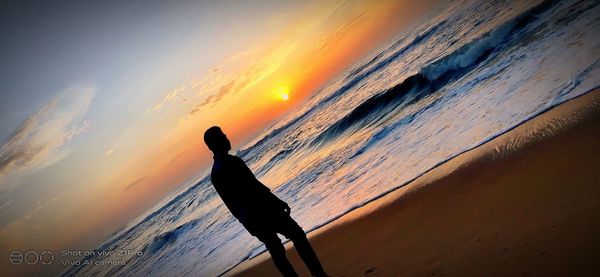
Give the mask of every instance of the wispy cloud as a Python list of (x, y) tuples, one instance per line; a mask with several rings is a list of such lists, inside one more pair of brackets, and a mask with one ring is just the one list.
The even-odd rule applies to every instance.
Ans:
[[(360, 27), (361, 19), (364, 19), (365, 15), (368, 12), (364, 11), (363, 12), (355, 16), (346, 22), (330, 33), (329, 33), (322, 37), (319, 43), (318, 52), (314, 57), (316, 59), (320, 58), (326, 51), (330, 50), (331, 46), (337, 44), (345, 38), (352, 30), (356, 30)], [(330, 16), (334, 18), (334, 15)]]
[(246, 91), (272, 75), (283, 66), (286, 59), (294, 50), (298, 45), (288, 40), (271, 49), (263, 49), (263, 53), (270, 53), (264, 58), (247, 63), (244, 69), (239, 71), (234, 74), (229, 75), (221, 73), (219, 68), (226, 67), (231, 62), (259, 51), (254, 49), (239, 53), (226, 59), (222, 65), (214, 69), (201, 80), (196, 79), (192, 80), (192, 87), (200, 87), (199, 95), (203, 96), (217, 89), (218, 90), (193, 107), (187, 115), (183, 119), (195, 114), (204, 108), (209, 105), (213, 106), (230, 94), (235, 94)]
[(145, 176), (137, 179), (126, 186), (123, 190), (123, 192), (125, 192), (129, 190), (139, 186), (145, 181), (146, 177)]
[(10, 174), (30, 169), (48, 166), (64, 158), (70, 151), (62, 146), (69, 141), (90, 129), (91, 123), (83, 117), (95, 95), (95, 88), (88, 86), (74, 85), (61, 93), (56, 98), (45, 105), (36, 113), (22, 122), (0, 149), (0, 178)]
[(158, 103), (152, 108), (152, 112), (156, 113), (160, 113), (165, 106), (166, 105), (171, 102), (177, 99), (181, 93), (185, 91), (187, 87), (183, 85), (167, 92), (162, 101)]
[(235, 83), (236, 82), (232, 81), (221, 88), (217, 93), (212, 95), (207, 98), (202, 102), (194, 107), (190, 112), (190, 114), (194, 114), (199, 111), (202, 107), (207, 105), (209, 104), (213, 104), (217, 102), (226, 95), (231, 92), (233, 87), (234, 87)]

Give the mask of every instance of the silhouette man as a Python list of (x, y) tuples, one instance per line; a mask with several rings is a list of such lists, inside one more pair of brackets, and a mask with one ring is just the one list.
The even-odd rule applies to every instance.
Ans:
[(323, 269), (317, 256), (309, 243), (303, 230), (290, 216), (291, 210), (287, 203), (278, 198), (264, 185), (257, 179), (241, 158), (228, 154), (231, 149), (230, 141), (217, 125), (208, 129), (204, 134), (204, 141), (214, 155), (214, 162), (211, 174), (211, 182), (219, 195), (229, 210), (250, 233), (264, 243), (272, 258), (278, 270), (285, 276), (298, 276), (286, 257), (285, 249), (276, 233), (284, 235), (292, 241), (300, 256), (309, 269), (313, 276), (327, 276)]

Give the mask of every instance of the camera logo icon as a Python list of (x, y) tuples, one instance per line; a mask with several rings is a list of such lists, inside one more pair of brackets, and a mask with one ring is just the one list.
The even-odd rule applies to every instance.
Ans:
[(49, 265), (54, 262), (54, 257), (53, 253), (47, 250), (41, 252), (41, 253), (31, 250), (24, 253), (15, 250), (15, 251), (10, 252), (8, 257), (9, 263), (16, 266), (21, 264), (24, 262), (29, 265), (37, 265), (35, 264)]
[(11, 251), (9, 255), (9, 262), (13, 265), (19, 265), (23, 262), (24, 258), (23, 253), (19, 251)]

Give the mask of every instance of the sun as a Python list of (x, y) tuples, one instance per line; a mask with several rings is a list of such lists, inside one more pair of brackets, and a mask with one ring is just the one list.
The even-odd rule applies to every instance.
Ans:
[(281, 100), (286, 101), (289, 99), (289, 94), (287, 93), (284, 93), (280, 94), (280, 96)]
[(281, 86), (276, 89), (276, 96), (279, 100), (284, 101), (290, 100), (289, 99), (289, 94), (290, 90), (288, 86)]

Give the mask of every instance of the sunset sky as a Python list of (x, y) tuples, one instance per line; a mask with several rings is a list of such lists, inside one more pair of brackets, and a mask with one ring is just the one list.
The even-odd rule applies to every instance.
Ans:
[(0, 141), (0, 248), (4, 257), (13, 249), (37, 249), (94, 248), (113, 233), (195, 177), (205, 174), (212, 159), (201, 139), (204, 129), (214, 125), (220, 125), (232, 140), (234, 150), (242, 146), (332, 78), (367, 53), (391, 38), (422, 14), (426, 7), (411, 1), (99, 1), (91, 3), (84, 1), (39, 1), (35, 4), (18, 1), (4, 5), (0, 12), (0, 30), (3, 40), (0, 53)]

